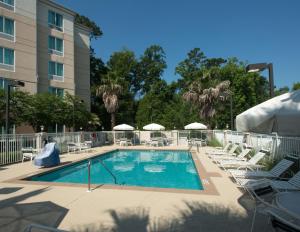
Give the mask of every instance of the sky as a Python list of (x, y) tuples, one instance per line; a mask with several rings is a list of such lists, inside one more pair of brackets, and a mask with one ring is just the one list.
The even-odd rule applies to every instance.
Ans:
[[(92, 42), (92, 46), (95, 50), (97, 56), (102, 58), (106, 62), (112, 53), (126, 48), (135, 52), (137, 57), (141, 56), (145, 49), (151, 45), (156, 44), (162, 46), (166, 54), (166, 60), (168, 67), (163, 76), (166, 81), (170, 82), (179, 78), (174, 71), (177, 64), (186, 58), (188, 51), (196, 47), (200, 48), (207, 57), (220, 57), (224, 58), (235, 57), (242, 61), (250, 63), (272, 62), (274, 67), (274, 76), (275, 86), (280, 87), (287, 86), (291, 87), (294, 82), (300, 81), (300, 0), (294, 0), (171, 0), (55, 0), (59, 3), (89, 18), (98, 24), (104, 33), (102, 37)], [(268, 77), (268, 72), (264, 70), (263, 75)]]

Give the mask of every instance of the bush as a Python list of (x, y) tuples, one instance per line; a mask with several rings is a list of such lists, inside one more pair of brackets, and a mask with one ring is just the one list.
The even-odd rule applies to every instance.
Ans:
[(209, 146), (216, 147), (222, 147), (222, 145), (216, 138), (212, 138), (212, 139), (208, 141), (207, 145)]

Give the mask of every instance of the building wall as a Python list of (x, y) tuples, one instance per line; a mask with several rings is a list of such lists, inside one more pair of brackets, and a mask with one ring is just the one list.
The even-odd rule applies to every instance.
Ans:
[[(48, 92), (48, 86), (62, 88), (71, 94), (75, 94), (74, 71), (74, 17), (59, 9), (54, 7), (47, 4), (43, 1), (38, 1), (37, 22), (38, 50), (38, 74), (39, 78), (38, 85), (38, 92)], [(48, 75), (48, 64), (49, 60), (65, 64), (64, 65), (64, 80), (62, 81), (49, 80)], [(59, 56), (48, 52), (48, 35), (56, 36), (55, 37), (63, 39), (64, 48), (64, 52), (63, 56)], [(60, 14), (63, 16), (63, 31), (59, 31), (55, 29), (48, 26), (48, 11), (51, 10)]]
[(75, 42), (75, 92), (76, 96), (80, 97), (86, 104), (89, 110), (90, 110), (90, 42), (89, 33), (79, 25), (75, 24), (75, 34), (74, 32)]
[(15, 10), (10, 10), (0, 7), (0, 15), (15, 20), (15, 41), (6, 40), (0, 37), (0, 46), (12, 49), (14, 49), (15, 53), (15, 71), (8, 71), (0, 68), (0, 77), (21, 80), (25, 81), (26, 83), (25, 87), (22, 89), (31, 93), (37, 93), (37, 86), (36, 82), (37, 78), (36, 51), (37, 40), (36, 37), (36, 0), (15, 0)]

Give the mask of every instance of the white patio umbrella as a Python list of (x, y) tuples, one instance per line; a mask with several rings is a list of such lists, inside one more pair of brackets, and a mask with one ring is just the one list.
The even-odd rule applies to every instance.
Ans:
[(207, 129), (207, 126), (201, 123), (195, 122), (190, 124), (189, 124), (184, 127), (184, 129), (189, 130), (198, 130)]
[(126, 124), (121, 124), (119, 125), (118, 125), (114, 127), (113, 126), (113, 130), (124, 131), (133, 131), (134, 129), (135, 128), (131, 126)]
[(297, 91), (286, 93), (271, 99), (253, 107), (244, 112), (240, 114), (236, 117), (236, 127), (238, 131), (248, 132), (265, 133), (270, 134), (268, 133), (276, 132), (280, 135), (287, 136), (300, 136), (300, 90)]
[(144, 130), (155, 131), (165, 130), (165, 127), (161, 125), (154, 123), (150, 123), (152, 124), (149, 124), (143, 127)]

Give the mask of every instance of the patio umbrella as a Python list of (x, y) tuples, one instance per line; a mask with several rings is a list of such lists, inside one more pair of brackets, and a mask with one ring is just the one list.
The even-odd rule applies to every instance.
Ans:
[(196, 130), (207, 129), (207, 126), (201, 123), (195, 122), (190, 124), (189, 124), (184, 127), (184, 129), (189, 130)]
[(143, 127), (144, 130), (154, 131), (158, 131), (165, 130), (165, 127), (161, 125), (154, 123), (150, 123), (152, 124), (149, 124)]
[(126, 124), (121, 124), (119, 125), (118, 125), (114, 127), (113, 126), (113, 130), (126, 131), (133, 131), (134, 129), (135, 128), (131, 126)]
[(236, 127), (238, 131), (250, 132), (261, 133), (268, 133), (276, 132), (280, 135), (285, 136), (300, 136), (300, 90), (297, 91), (286, 93), (271, 99), (253, 107), (244, 112), (240, 114), (236, 117)]

